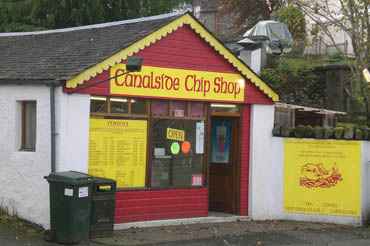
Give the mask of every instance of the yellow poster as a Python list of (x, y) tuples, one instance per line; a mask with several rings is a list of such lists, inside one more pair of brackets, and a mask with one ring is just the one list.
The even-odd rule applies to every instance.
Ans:
[(350, 216), (356, 217), (360, 216), (361, 206), (361, 178), (360, 174), (361, 158), (361, 143), (357, 141), (321, 140), (295, 139), (285, 139), (284, 188), (284, 211), (291, 213), (300, 213), (329, 215)]
[(101, 177), (110, 178), (117, 181), (117, 187), (121, 188), (140, 187), (145, 187), (146, 167), (147, 145), (147, 122), (142, 120), (124, 120), (90, 119), (89, 155), (89, 167), (88, 171), (90, 175)]
[(125, 64), (117, 64), (110, 69), (110, 78), (111, 76), (110, 86), (111, 94), (119, 95), (140, 96), (145, 96), (163, 98), (192, 99), (212, 101), (233, 102), (244, 102), (244, 98), (245, 80), (239, 73), (225, 73), (202, 71), (143, 66), (141, 72), (131, 73), (125, 74)]
[(167, 139), (179, 141), (185, 141), (185, 131), (176, 129), (168, 128), (167, 129)]

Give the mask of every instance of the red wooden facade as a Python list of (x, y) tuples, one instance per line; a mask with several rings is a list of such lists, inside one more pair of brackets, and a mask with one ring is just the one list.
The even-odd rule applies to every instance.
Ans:
[(192, 217), (204, 217), (208, 215), (208, 190), (205, 188), (194, 188), (190, 189), (176, 189), (154, 190), (130, 191), (124, 191), (117, 193), (116, 200), (117, 198), (116, 207), (116, 217), (115, 222), (118, 223), (153, 220), (164, 219), (187, 218)]
[[(188, 189), (139, 190), (121, 191), (117, 193), (116, 214), (116, 223), (139, 221), (208, 216), (208, 188), (190, 188)], [(193, 70), (219, 72), (239, 73), (231, 64), (188, 26), (184, 26), (134, 55), (142, 57), (144, 61), (144, 66), (152, 66), (170, 68), (189, 69)], [(250, 122), (251, 104), (272, 104), (272, 100), (263, 93), (253, 84), (247, 81), (245, 96), (245, 102), (242, 108), (241, 122), (242, 122), (241, 132), (240, 175), (240, 194), (239, 215), (248, 215), (248, 194), (249, 172)], [(101, 84), (80, 90), (79, 93), (85, 93), (93, 95), (109, 95), (109, 81)], [(87, 85), (99, 81), (105, 80), (109, 78), (109, 72), (105, 71), (84, 84)], [(68, 92), (74, 90), (64, 89)]]

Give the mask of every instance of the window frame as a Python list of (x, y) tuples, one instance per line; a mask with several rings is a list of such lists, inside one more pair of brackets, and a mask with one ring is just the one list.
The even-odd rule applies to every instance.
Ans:
[[(20, 105), (20, 119), (21, 123), (20, 128), (20, 144), (19, 151), (28, 152), (36, 152), (37, 136), (37, 101), (35, 100), (21, 100), (23, 101), (19, 101)], [(27, 142), (28, 129), (27, 125), (29, 121), (27, 111), (27, 105), (29, 105), (30, 104), (34, 104), (35, 109), (35, 113), (34, 118), (35, 116), (34, 131), (34, 138), (32, 141), (32, 146), (30, 147), (26, 146), (28, 141)]]
[[(145, 183), (145, 187), (116, 188), (119, 191), (142, 190), (157, 190), (180, 189), (195, 189), (204, 188), (208, 186), (207, 176), (208, 178), (208, 155), (209, 149), (206, 147), (209, 140), (209, 131), (210, 109), (210, 104), (206, 102), (192, 101), (188, 101), (180, 100), (186, 104), (185, 107), (184, 117), (177, 117), (172, 114), (172, 102), (176, 100), (168, 100), (162, 99), (162, 100), (133, 97), (113, 96), (107, 97), (107, 112), (90, 112), (90, 118), (118, 119), (147, 120), (147, 141)], [(179, 120), (185, 120), (204, 121), (205, 127), (204, 150), (202, 166), (203, 184), (200, 186), (183, 186), (153, 187), (151, 186), (152, 164), (152, 153), (153, 142), (151, 130), (153, 121), (158, 119)], [(129, 114), (111, 113), (110, 98), (127, 98), (129, 102), (132, 100), (146, 100), (147, 113), (145, 115), (135, 114), (131, 114), (131, 102), (129, 105)], [(157, 101), (167, 102), (168, 106), (168, 112), (167, 116), (152, 115), (152, 103)], [(191, 106), (193, 102), (198, 103), (203, 103), (203, 117), (191, 117)]]
[[(142, 119), (149, 118), (150, 112), (150, 104), (149, 100), (140, 98), (130, 97), (117, 96), (117, 97), (110, 96), (108, 97), (104, 97), (106, 98), (107, 106), (106, 112), (91, 112), (91, 105), (90, 108), (90, 116), (97, 117), (103, 117), (103, 118), (107, 117), (111, 117), (119, 119), (121, 118), (132, 119)], [(112, 113), (111, 110), (111, 101), (112, 97), (114, 100), (115, 98), (126, 99), (128, 100), (128, 113)], [(146, 114), (132, 114), (131, 109), (132, 100), (145, 100), (146, 106)], [(92, 99), (90, 97), (90, 104)]]

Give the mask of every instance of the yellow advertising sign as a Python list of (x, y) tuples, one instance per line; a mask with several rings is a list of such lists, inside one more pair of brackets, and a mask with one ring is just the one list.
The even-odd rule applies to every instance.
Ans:
[(232, 73), (224, 73), (188, 70), (147, 66), (143, 66), (142, 72), (124, 74), (125, 68), (125, 64), (117, 64), (110, 69), (110, 78), (111, 76), (110, 86), (111, 94), (119, 95), (140, 96), (156, 97), (161, 98), (190, 99), (213, 101), (236, 102), (244, 102), (244, 96), (245, 80), (240, 74)]
[(138, 187), (145, 187), (147, 146), (147, 122), (142, 120), (119, 120), (97, 119), (90, 119), (89, 155), (89, 165), (88, 172), (90, 175), (114, 179), (117, 181), (117, 187), (123, 188)]
[(353, 141), (325, 140), (289, 139), (285, 139), (284, 188), (284, 208), (286, 212), (297, 213), (349, 216), (358, 217), (361, 211), (361, 191), (360, 187), (361, 181), (360, 171), (361, 155), (361, 142)]
[(167, 129), (167, 139), (179, 141), (185, 141), (185, 131), (176, 129), (168, 128)]

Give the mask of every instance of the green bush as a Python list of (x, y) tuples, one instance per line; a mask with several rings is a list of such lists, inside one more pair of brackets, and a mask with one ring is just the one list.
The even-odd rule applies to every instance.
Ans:
[(314, 128), (312, 126), (308, 125), (309, 126), (305, 126), (305, 133), (304, 137), (306, 138), (310, 138), (314, 137)]
[(324, 137), (325, 139), (329, 139), (334, 137), (334, 128), (324, 128)]
[(284, 137), (291, 137), (293, 131), (292, 128), (287, 127), (283, 126), (282, 126), (280, 130), (281, 136)]
[(362, 130), (358, 128), (356, 130), (355, 128), (354, 134), (355, 136), (353, 137), (357, 140), (362, 140), (364, 139), (364, 135)]
[(281, 127), (279, 126), (274, 126), (273, 131), (272, 132), (273, 136), (277, 136), (277, 137), (281, 136)]
[(350, 140), (354, 139), (359, 140), (366, 140), (370, 141), (370, 128), (362, 126), (358, 127), (347, 126), (345, 127), (341, 126), (333, 128), (326, 128), (319, 126), (314, 127), (310, 126), (299, 125), (295, 128), (291, 128), (284, 126), (275, 126), (273, 129), (273, 136), (284, 137), (308, 138), (325, 139), (332, 139), (330, 138), (339, 139), (345, 139)]
[(294, 130), (294, 136), (298, 138), (302, 138), (305, 137), (306, 133), (306, 127), (302, 125), (298, 125)]
[(334, 137), (337, 139), (342, 139), (343, 137), (344, 131), (344, 127), (338, 127), (334, 128)]
[(370, 129), (366, 127), (362, 129), (363, 131), (363, 139), (365, 140), (369, 140), (370, 134)]
[(324, 138), (325, 130), (323, 127), (317, 126), (313, 128), (314, 132), (314, 137), (318, 139), (322, 139)]
[(345, 129), (344, 127), (344, 133), (343, 135), (345, 139), (349, 140), (354, 138), (354, 128), (350, 127), (346, 127)]

